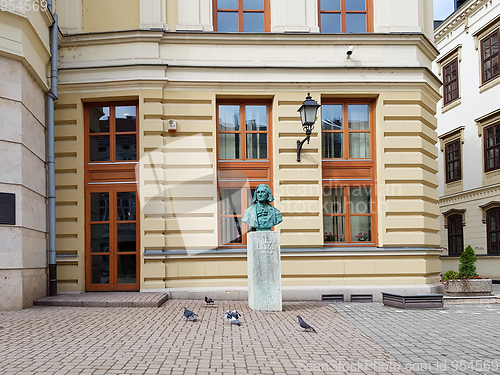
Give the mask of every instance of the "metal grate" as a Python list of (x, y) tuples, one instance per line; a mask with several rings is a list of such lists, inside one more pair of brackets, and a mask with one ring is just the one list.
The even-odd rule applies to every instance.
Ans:
[(322, 295), (322, 301), (343, 302), (344, 302), (344, 295), (342, 294), (324, 294), (326, 295)]
[(371, 294), (352, 294), (351, 297), (351, 302), (360, 302), (364, 303), (373, 302), (373, 295)]

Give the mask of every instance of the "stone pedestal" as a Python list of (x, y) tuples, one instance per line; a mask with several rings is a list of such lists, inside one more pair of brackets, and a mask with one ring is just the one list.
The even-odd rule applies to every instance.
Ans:
[(248, 275), (248, 298), (249, 306), (252, 310), (261, 311), (282, 311), (281, 269), (280, 248), (280, 236), (279, 232), (267, 231), (247, 232), (247, 253)]

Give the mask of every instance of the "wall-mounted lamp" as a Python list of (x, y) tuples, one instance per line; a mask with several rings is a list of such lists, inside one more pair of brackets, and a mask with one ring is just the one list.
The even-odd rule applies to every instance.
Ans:
[(346, 51), (347, 57), (347, 59), (350, 59), (352, 54), (353, 54), (354, 48), (355, 47), (351, 45), (350, 47), (349, 45), (347, 52)]
[(300, 153), (303, 145), (306, 140), (309, 145), (310, 135), (314, 127), (314, 122), (315, 124), (318, 108), (322, 105), (320, 105), (314, 100), (312, 98), (308, 92), (306, 99), (298, 110), (300, 114), (301, 118), (302, 126), (306, 134), (306, 138), (301, 141), (297, 139), (297, 162), (300, 162)]

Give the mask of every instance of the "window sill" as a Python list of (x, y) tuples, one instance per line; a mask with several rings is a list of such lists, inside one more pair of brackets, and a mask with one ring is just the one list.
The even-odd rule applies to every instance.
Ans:
[(479, 92), (480, 94), (488, 90), (493, 87), (498, 86), (496, 85), (500, 84), (500, 75), (483, 84), (479, 87)]
[(447, 104), (442, 106), (442, 112), (443, 114), (452, 109), (460, 105), (461, 103), (461, 97), (460, 97)]

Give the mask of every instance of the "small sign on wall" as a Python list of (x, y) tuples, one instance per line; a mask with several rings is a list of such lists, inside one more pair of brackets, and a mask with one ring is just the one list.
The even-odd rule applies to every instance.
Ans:
[(0, 193), (0, 224), (15, 225), (16, 223), (15, 212), (16, 214), (15, 199), (15, 193)]

